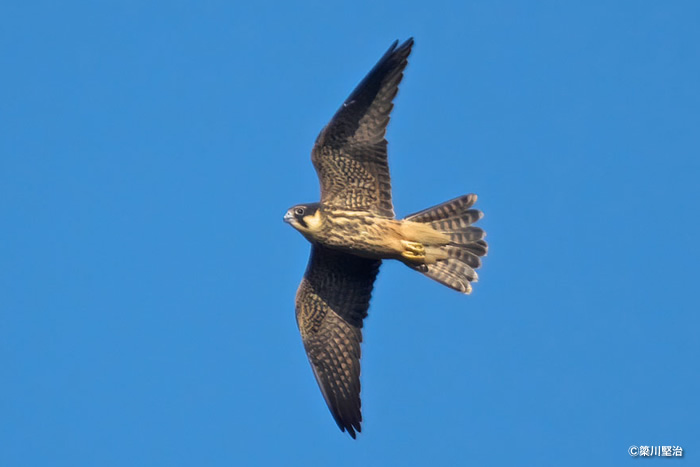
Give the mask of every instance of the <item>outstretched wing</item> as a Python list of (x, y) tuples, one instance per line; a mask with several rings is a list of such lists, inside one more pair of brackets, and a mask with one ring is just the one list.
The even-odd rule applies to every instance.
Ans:
[(360, 364), (363, 319), (366, 317), (373, 286), (381, 261), (366, 259), (331, 250), (315, 244), (312, 248), (309, 264), (296, 296), (296, 318), (307, 355), (324, 398), (338, 426), (355, 438), (355, 431), (361, 431)]
[(312, 151), (312, 161), (320, 179), (322, 204), (350, 210), (370, 211), (378, 216), (393, 218), (394, 214), (391, 196), (391, 182), (387, 159), (387, 144), (385, 133), (393, 104), (413, 43), (412, 38), (398, 46), (397, 40), (355, 89), (319, 135)]

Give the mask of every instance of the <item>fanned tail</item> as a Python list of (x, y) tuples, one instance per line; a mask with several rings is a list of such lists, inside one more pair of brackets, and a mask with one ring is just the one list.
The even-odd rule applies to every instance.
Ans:
[(487, 234), (480, 228), (472, 225), (484, 216), (482, 212), (472, 208), (477, 199), (476, 194), (468, 194), (408, 216), (404, 220), (428, 224), (434, 229), (444, 234), (450, 239), (450, 243), (439, 248), (447, 253), (447, 258), (439, 260), (433, 264), (406, 264), (427, 276), (453, 289), (468, 294), (472, 291), (471, 283), (478, 280), (476, 269), (481, 266), (481, 257), (487, 254), (488, 246), (484, 238)]

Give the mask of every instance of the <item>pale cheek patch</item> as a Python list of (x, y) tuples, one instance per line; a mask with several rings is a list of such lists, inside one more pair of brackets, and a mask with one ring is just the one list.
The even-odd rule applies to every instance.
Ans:
[(305, 216), (303, 219), (305, 223), (306, 223), (308, 227), (307, 228), (312, 231), (317, 229), (320, 225), (321, 221), (320, 215), (320, 211), (316, 211), (313, 216)]

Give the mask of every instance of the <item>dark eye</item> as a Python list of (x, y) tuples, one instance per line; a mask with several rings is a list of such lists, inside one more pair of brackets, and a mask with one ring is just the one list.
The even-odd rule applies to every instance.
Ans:
[(304, 214), (304, 209), (302, 208), (296, 208), (294, 211), (296, 215), (300, 216)]

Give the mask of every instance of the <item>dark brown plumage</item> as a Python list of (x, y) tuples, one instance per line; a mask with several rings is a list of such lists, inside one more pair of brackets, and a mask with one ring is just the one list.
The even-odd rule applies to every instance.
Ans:
[(367, 316), (372, 289), (381, 261), (362, 258), (334, 251), (314, 244), (306, 273), (297, 292), (296, 303), (296, 317), (307, 354), (322, 393), (339, 427), (355, 438), (355, 431), (360, 431), (361, 411), (359, 378), (363, 319)]
[(472, 208), (477, 195), (466, 195), (399, 220), (394, 218), (385, 134), (393, 104), (413, 43), (413, 38), (400, 45), (396, 41), (350, 95), (319, 135), (312, 151), (312, 160), (321, 184), (321, 202), (294, 206), (283, 219), (303, 234), (312, 244), (310, 261), (296, 296), (296, 318), (307, 355), (324, 398), (338, 426), (354, 438), (361, 429), (360, 363), (363, 320), (367, 315), (373, 284), (383, 259), (397, 259), (444, 285), (464, 293), (471, 293), (471, 282), (477, 280), (476, 269), (487, 249), (483, 229), (470, 225), (481, 218), (481, 212)]
[(391, 195), (391, 182), (387, 160), (387, 142), (384, 136), (393, 105), (413, 43), (413, 39), (409, 39), (399, 47), (396, 41), (346, 100), (317, 138), (312, 154), (312, 161), (321, 182), (321, 204), (351, 210), (367, 211), (382, 217), (394, 218), (394, 213)]

